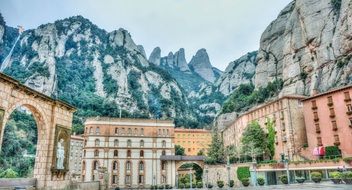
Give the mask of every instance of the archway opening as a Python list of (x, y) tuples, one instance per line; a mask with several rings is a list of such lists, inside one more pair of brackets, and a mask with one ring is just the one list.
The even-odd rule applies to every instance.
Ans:
[(178, 169), (177, 167), (178, 183), (179, 187), (187, 188), (191, 188), (190, 187), (192, 183), (192, 188), (198, 187), (202, 187), (203, 183), (202, 179), (203, 173), (203, 168), (196, 163), (183, 163)]
[(0, 178), (29, 178), (33, 177), (33, 174), (37, 149), (38, 134), (38, 130), (37, 123), (31, 111), (26, 106), (21, 106), (16, 109), (12, 112), (5, 125), (2, 146), (0, 154)]

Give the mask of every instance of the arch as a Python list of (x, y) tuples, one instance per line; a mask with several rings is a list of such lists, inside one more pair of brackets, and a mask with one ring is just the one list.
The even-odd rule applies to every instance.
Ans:
[(114, 156), (114, 157), (118, 157), (118, 150), (114, 150), (114, 154), (113, 152)]
[(176, 168), (175, 166), (176, 171), (179, 170), (182, 165), (189, 164), (193, 164), (197, 165), (203, 169), (204, 169), (204, 162), (202, 161), (180, 161), (176, 162)]
[(142, 150), (140, 150), (140, 157), (144, 158), (142, 157), (144, 157), (144, 151)]

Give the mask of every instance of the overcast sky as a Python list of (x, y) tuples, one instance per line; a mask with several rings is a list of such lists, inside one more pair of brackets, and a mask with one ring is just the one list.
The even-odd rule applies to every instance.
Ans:
[(198, 49), (203, 48), (207, 49), (212, 64), (222, 70), (225, 69), (229, 62), (238, 58), (248, 52), (258, 50), (260, 37), (265, 28), (276, 18), (279, 13), (291, 0), (0, 0), (0, 10), (9, 26), (23, 25), (26, 29), (35, 28), (40, 25), (60, 19), (75, 15), (81, 15), (89, 19), (94, 23), (105, 30), (110, 31), (120, 28), (128, 29), (136, 43), (143, 45), (148, 56), (155, 46), (159, 46), (162, 51), (162, 55), (166, 55), (170, 51), (176, 51), (181, 47), (185, 48), (186, 54), (186, 58), (188, 62)]

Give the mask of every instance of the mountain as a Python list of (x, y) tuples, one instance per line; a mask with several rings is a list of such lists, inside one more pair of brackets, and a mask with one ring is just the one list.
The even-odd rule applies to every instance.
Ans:
[[(35, 29), (27, 30), (22, 33), (17, 44), (13, 39), (18, 37), (12, 33), (8, 32), (7, 27), (4, 22), (1, 26), (6, 29), (1, 39), (4, 42), (0, 45), (6, 49), (2, 55), (6, 55), (10, 52), (9, 47), (14, 47), (3, 72), (19, 80), (28, 86), (48, 95), (64, 100), (79, 108), (74, 117), (75, 124), (81, 124), (85, 117), (92, 116), (118, 116), (121, 108), (123, 117), (164, 118), (174, 118), (177, 126), (201, 127), (207, 124), (196, 120), (200, 117), (196, 110), (192, 109), (185, 91), (170, 74), (156, 65), (149, 62), (145, 56), (144, 48), (135, 44), (130, 34), (124, 29), (108, 32), (99, 28), (88, 20), (80, 16), (76, 16), (42, 25)], [(1, 64), (5, 58), (1, 57)]]
[(221, 73), (218, 69), (214, 69), (211, 64), (209, 58), (209, 57), (205, 49), (201, 49), (197, 51), (196, 55), (193, 56), (189, 64), (190, 68), (196, 73), (209, 82), (214, 83)]
[(352, 4), (351, 0), (325, 0), (321, 1), (313, 0), (296, 0), (283, 9), (276, 20), (269, 25), (262, 35), (258, 55), (258, 63), (255, 74), (255, 88), (267, 86), (268, 82), (273, 81), (277, 78), (282, 79), (284, 83), (282, 91), (282, 94), (299, 94), (310, 95), (316, 90), (323, 92), (335, 87), (352, 83), (352, 17)]

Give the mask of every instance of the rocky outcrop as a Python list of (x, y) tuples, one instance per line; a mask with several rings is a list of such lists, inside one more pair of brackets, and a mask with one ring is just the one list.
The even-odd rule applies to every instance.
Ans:
[(258, 66), (256, 67), (255, 82), (256, 88), (266, 86), (267, 83), (276, 79), (282, 79), (285, 83), (281, 94), (301, 94), (308, 95), (312, 94), (313, 90), (325, 91), (331, 88), (347, 84), (352, 82), (352, 10), (352, 0), (341, 0), (341, 6), (332, 2), (338, 2), (340, 1), (322, 0), (296, 0), (289, 4), (279, 15), (277, 19), (270, 24), (261, 37), (260, 47), (258, 55)]
[(0, 15), (0, 44), (3, 44), (3, 39), (5, 31), (5, 26), (6, 28), (5, 22), (1, 14)]
[(227, 96), (229, 95), (235, 90), (242, 84), (247, 84), (253, 82), (255, 72), (256, 64), (256, 60), (257, 52), (251, 52), (234, 61), (229, 64), (224, 72), (216, 82), (215, 84), (220, 92)]
[(160, 65), (161, 53), (161, 49), (158, 47), (156, 47), (156, 49), (155, 47), (149, 57), (149, 62), (150, 62), (158, 66)]
[(204, 79), (212, 83), (214, 83), (216, 79), (216, 77), (212, 66), (210, 62), (209, 57), (205, 49), (201, 49), (199, 50), (198, 50), (195, 56), (193, 56), (189, 64), (189, 65), (193, 71), (199, 75)]
[[(149, 58), (150, 61), (158, 63), (159, 61), (162, 67), (169, 67), (173, 69), (176, 69), (182, 72), (190, 72), (185, 56), (185, 52), (183, 48), (179, 49), (179, 51), (175, 52), (176, 53), (171, 52), (165, 57), (161, 57), (160, 59), (160, 47), (159, 49), (158, 47), (154, 49)], [(158, 60), (156, 59), (159, 58)]]
[(185, 72), (190, 72), (190, 70), (187, 63), (185, 56), (185, 52), (183, 48), (179, 49), (174, 55), (174, 63), (176, 67), (180, 69), (180, 71)]

